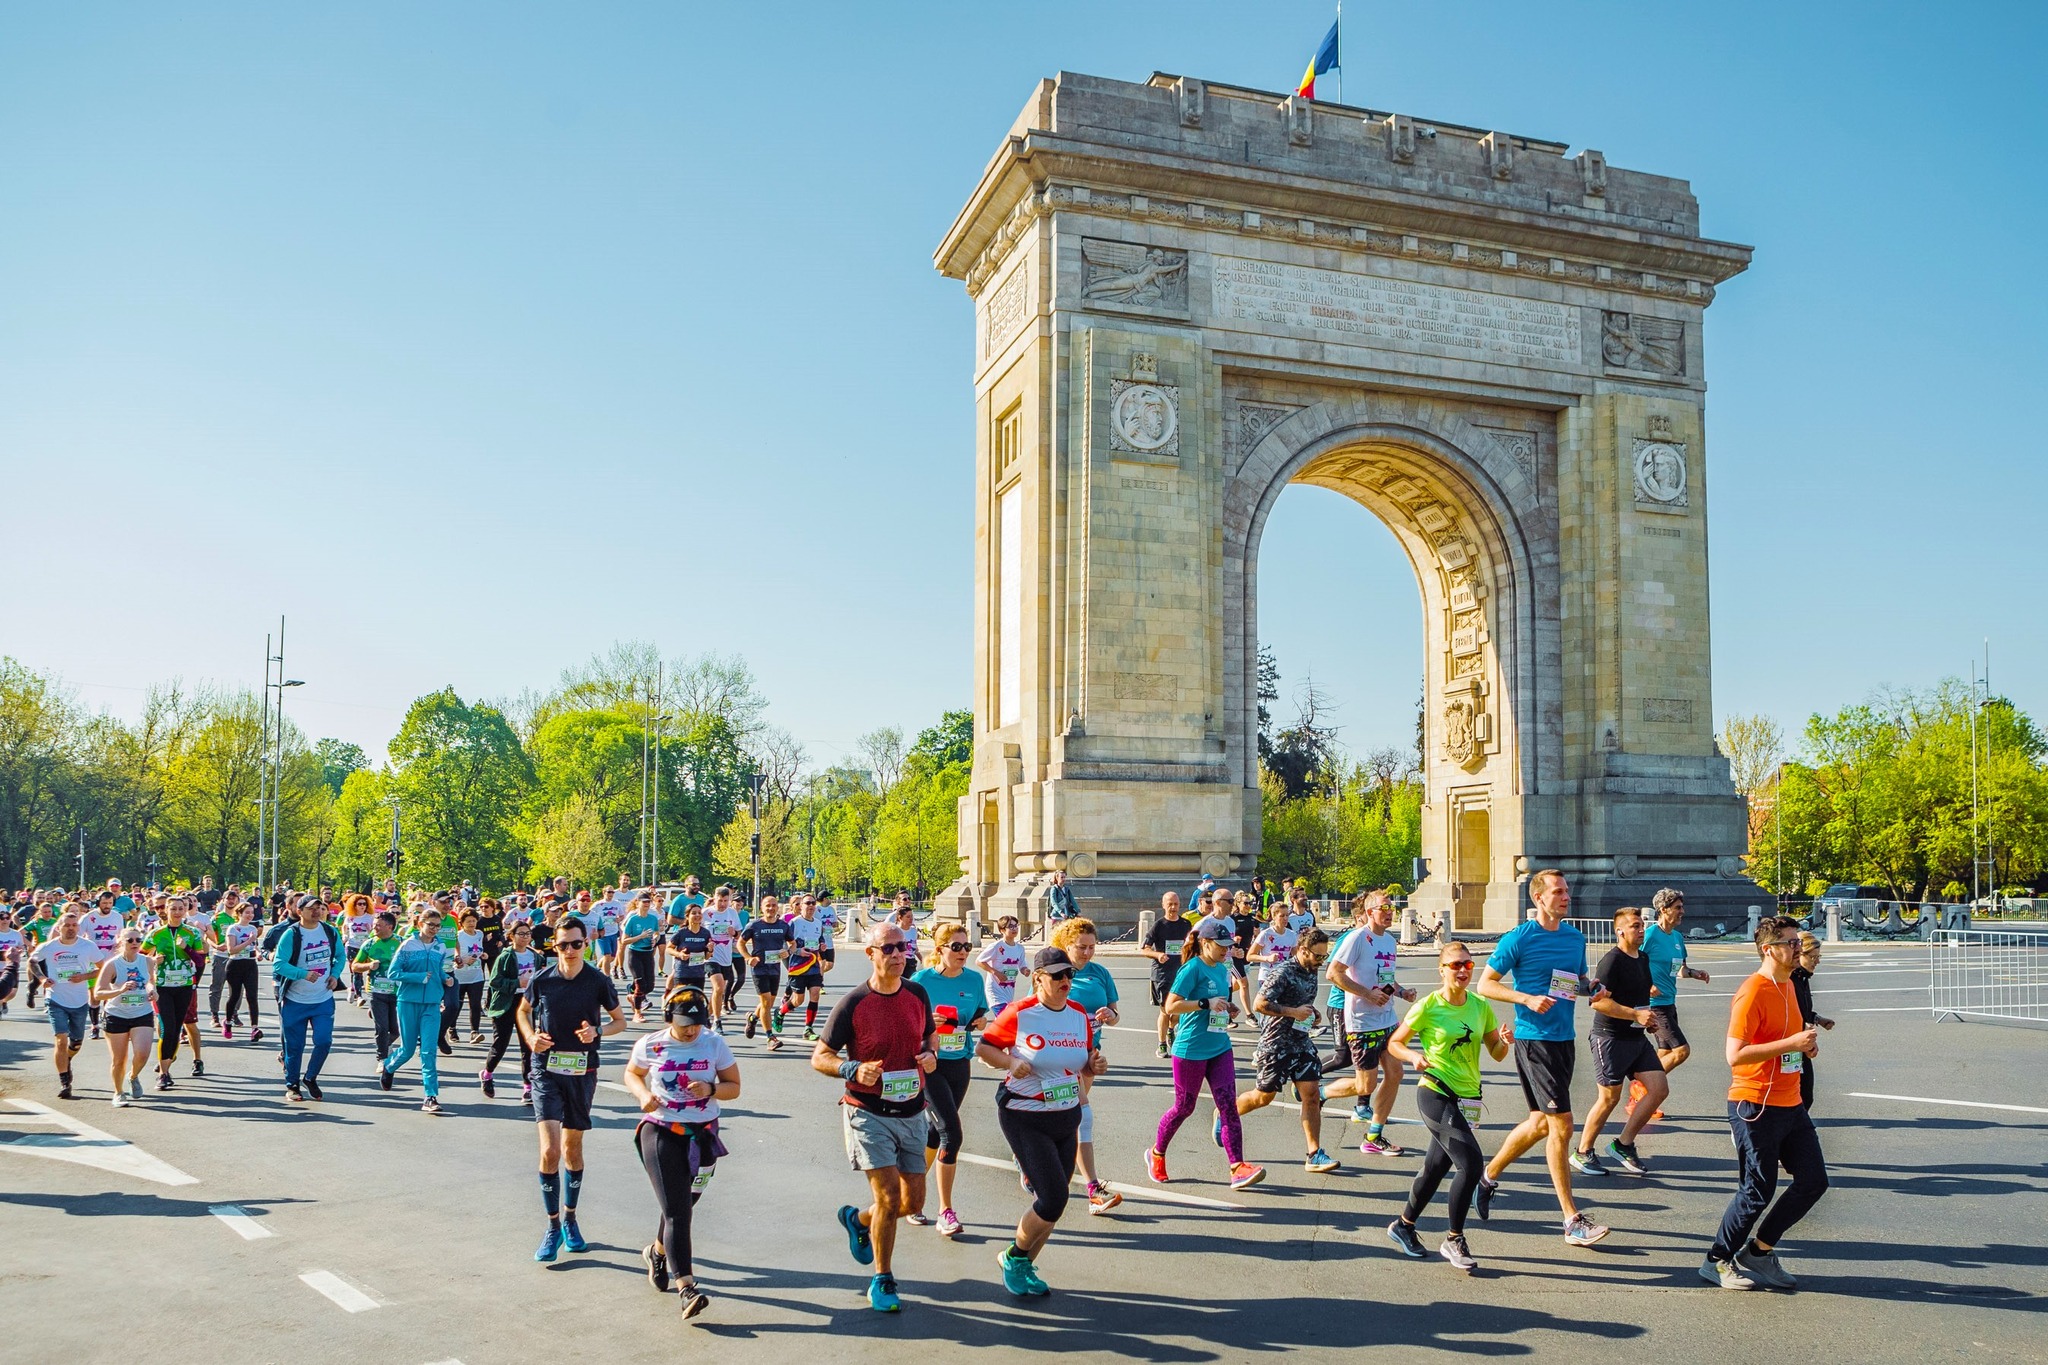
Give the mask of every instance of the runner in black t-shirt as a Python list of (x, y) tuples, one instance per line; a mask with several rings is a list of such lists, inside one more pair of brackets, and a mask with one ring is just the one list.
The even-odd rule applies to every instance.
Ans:
[[(574, 1216), (583, 1180), (583, 1133), (589, 1129), (597, 1079), (599, 1038), (622, 1032), (627, 1024), (613, 983), (607, 975), (588, 966), (583, 958), (589, 931), (578, 919), (564, 918), (554, 929), (555, 964), (536, 973), (518, 1005), (517, 1026), (533, 1052), (531, 1079), (540, 1146), (540, 1183), (550, 1223), (534, 1259), (553, 1262), (561, 1246), (580, 1253), (588, 1248)], [(565, 1188), (559, 1171), (565, 1160), (569, 1170)]]
[(1668, 1095), (1668, 1082), (1648, 1029), (1655, 1018), (1649, 1009), (1652, 982), (1648, 959), (1640, 953), (1645, 927), (1640, 909), (1625, 906), (1614, 914), (1616, 946), (1602, 958), (1592, 976), (1607, 992), (1591, 1004), (1595, 1013), (1589, 1037), (1599, 1092), (1569, 1163), (1575, 1172), (1600, 1177), (1609, 1173), (1593, 1149), (1597, 1136), (1632, 1078), (1639, 1079), (1645, 1092), (1629, 1112), (1621, 1133), (1607, 1145), (1607, 1153), (1632, 1174), (1647, 1174), (1647, 1162), (1636, 1153), (1635, 1138)]
[(780, 1050), (782, 1042), (774, 1006), (781, 984), (784, 960), (794, 937), (781, 917), (778, 899), (772, 895), (763, 895), (760, 916), (751, 921), (739, 934), (740, 946), (750, 967), (757, 995), (757, 1004), (745, 1027), (745, 1037), (754, 1038), (757, 1027), (766, 1032), (770, 1051)]
[[(1174, 976), (1181, 964), (1181, 947), (1192, 927), (1192, 922), (1180, 914), (1180, 901), (1177, 893), (1168, 891), (1161, 896), (1161, 916), (1152, 924), (1141, 950), (1152, 960), (1151, 987), (1152, 1003), (1157, 1007), (1163, 1006)], [(1167, 1057), (1171, 1021), (1162, 1013), (1159, 1018), (1158, 1057)]]

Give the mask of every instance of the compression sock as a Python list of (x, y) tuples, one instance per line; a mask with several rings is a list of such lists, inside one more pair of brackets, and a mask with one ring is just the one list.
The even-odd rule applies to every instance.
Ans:
[(567, 1213), (573, 1214), (577, 1207), (584, 1176), (584, 1171), (580, 1169), (568, 1169), (567, 1176), (564, 1204)]
[(805, 1010), (805, 1023), (807, 1029), (814, 1029), (818, 1008), (817, 1003), (807, 1003)]
[(545, 1210), (551, 1221), (559, 1221), (561, 1181), (559, 1173), (541, 1172), (539, 1178)]

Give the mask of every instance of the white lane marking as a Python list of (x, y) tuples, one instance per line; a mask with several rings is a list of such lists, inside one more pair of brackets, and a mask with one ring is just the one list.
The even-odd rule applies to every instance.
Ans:
[(61, 1133), (30, 1133), (0, 1145), (0, 1149), (83, 1165), (121, 1175), (173, 1186), (199, 1183), (198, 1178), (183, 1172), (126, 1141), (30, 1100), (12, 1099), (8, 1103), (25, 1114), (68, 1130)]
[(1849, 1007), (1843, 1012), (1904, 1012), (1929, 1013), (1929, 1007), (1925, 1005), (1915, 1005), (1898, 1007)]
[[(1208, 1198), (1165, 1191), (1152, 1187), (1131, 1185), (1120, 1182), (1104, 1182), (1107, 1188), (1130, 1197), (1185, 1205), (1193, 1207), (1232, 1211), (1244, 1211), (1248, 1206)], [(958, 1160), (1005, 1171), (1015, 1174), (1019, 1169), (1013, 1161), (1001, 1160), (963, 1152), (958, 1155)], [(1074, 1179), (1078, 1183), (1080, 1178), (1077, 1174)]]
[(209, 1205), (209, 1212), (246, 1240), (258, 1240), (277, 1236), (272, 1230), (235, 1205)]
[[(1830, 995), (1885, 993), (1927, 992), (1928, 986), (1924, 983), (1916, 985), (1885, 987), (1853, 988), (1818, 990), (1812, 992), (1816, 995)], [(1733, 993), (1688, 992), (1681, 996), (1681, 1002), (1705, 999), (1733, 999)]]
[(2048, 1108), (2018, 1105), (1957, 1100), (1951, 1099), (1857, 1092), (1847, 1092), (1850, 1097), (1944, 1106), (1958, 1107), (2048, 1115)]
[(330, 1271), (316, 1270), (298, 1276), (303, 1282), (346, 1311), (352, 1313), (374, 1309), (379, 1306), (377, 1301), (347, 1283)]

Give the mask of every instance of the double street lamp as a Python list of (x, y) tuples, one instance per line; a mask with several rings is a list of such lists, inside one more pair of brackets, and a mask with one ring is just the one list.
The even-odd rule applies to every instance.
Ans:
[[(272, 636), (266, 635), (262, 708), (262, 742), (259, 760), (259, 826), (257, 844), (257, 883), (265, 896), (276, 888), (280, 855), (282, 802), (281, 796), (284, 735), (282, 711), (285, 689), (305, 686), (304, 680), (284, 677), (284, 619), (281, 615), (275, 639), (276, 653), (272, 653)], [(275, 724), (272, 723), (271, 693), (276, 692)]]

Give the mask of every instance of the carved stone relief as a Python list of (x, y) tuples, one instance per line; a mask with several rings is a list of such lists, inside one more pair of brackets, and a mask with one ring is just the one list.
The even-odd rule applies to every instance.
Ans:
[(1142, 311), (1187, 313), (1187, 252), (1084, 237), (1081, 243), (1083, 262), (1082, 298), (1087, 304)]
[(1683, 377), (1685, 370), (1684, 323), (1623, 312), (1607, 311), (1603, 313), (1602, 346), (1603, 359), (1608, 366), (1671, 377)]
[(1179, 386), (1114, 379), (1111, 386), (1110, 432), (1112, 449), (1148, 455), (1179, 455)]
[(985, 311), (984, 357), (993, 356), (998, 349), (1012, 337), (1023, 322), (1028, 308), (1028, 278), (1026, 269), (1020, 265), (990, 294)]
[(1445, 751), (1452, 760), (1462, 765), (1469, 765), (1476, 759), (1478, 751), (1474, 722), (1476, 709), (1469, 698), (1461, 696), (1451, 699), (1443, 709)]
[(1490, 434), (1510, 455), (1532, 485), (1536, 482), (1537, 439), (1534, 433), (1494, 430)]
[(1238, 441), (1237, 446), (1238, 458), (1242, 463), (1273, 428), (1300, 409), (1296, 406), (1248, 402), (1238, 402), (1236, 408)]
[(1678, 511), (1689, 505), (1686, 447), (1684, 443), (1641, 439), (1634, 440), (1633, 463), (1634, 499), (1639, 510)]

